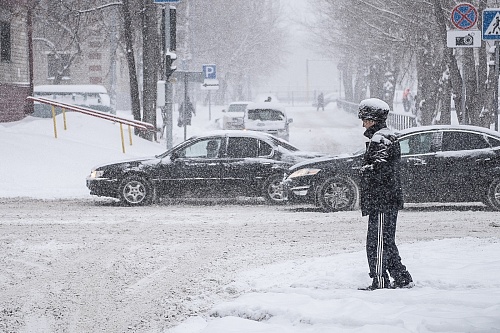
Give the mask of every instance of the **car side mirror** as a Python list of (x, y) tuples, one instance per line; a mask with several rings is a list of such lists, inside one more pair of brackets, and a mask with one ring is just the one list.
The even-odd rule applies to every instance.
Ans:
[(171, 161), (174, 161), (180, 157), (179, 153), (177, 151), (173, 151), (170, 157)]
[(289, 118), (288, 121), (288, 123), (292, 123), (293, 122), (293, 118)]

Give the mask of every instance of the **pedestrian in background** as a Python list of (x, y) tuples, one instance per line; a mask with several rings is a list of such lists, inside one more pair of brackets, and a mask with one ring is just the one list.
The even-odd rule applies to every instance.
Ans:
[(188, 96), (187, 99), (187, 106), (185, 109), (184, 103), (181, 103), (178, 110), (179, 114), (178, 123), (178, 127), (182, 127), (185, 125), (191, 125), (191, 123), (192, 115), (195, 114), (195, 110), (193, 105), (190, 100)]
[(405, 112), (409, 112), (411, 108), (411, 95), (410, 90), (411, 89), (407, 88), (403, 91), (402, 100), (402, 101), (404, 109)]
[(322, 92), (318, 95), (317, 100), (317, 110), (318, 112), (321, 107), (323, 112), (324, 110), (324, 96)]
[[(369, 270), (369, 275), (372, 279), (372, 284), (362, 290), (373, 290), (387, 288), (408, 288), (413, 286), (413, 281), (410, 274), (402, 263), (395, 241), (396, 226), (398, 211), (403, 208), (403, 200), (400, 176), (400, 161), (401, 155), (399, 142), (393, 132), (387, 127), (386, 122), (389, 111), (389, 104), (379, 99), (371, 98), (360, 102), (358, 116), (363, 122), (364, 134), (369, 139), (366, 149), (361, 170), (361, 204), (362, 216), (368, 215), (368, 225), (366, 247)], [(393, 286), (390, 283), (389, 274), (394, 280)]]

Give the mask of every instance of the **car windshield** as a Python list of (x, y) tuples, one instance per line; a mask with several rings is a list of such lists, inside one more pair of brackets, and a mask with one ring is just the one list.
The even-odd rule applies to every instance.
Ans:
[(289, 151), (299, 151), (299, 149), (286, 141), (276, 137), (271, 137), (271, 139), (275, 145), (280, 146), (284, 148)]
[(196, 137), (192, 137), (187, 140), (178, 144), (175, 146), (169, 149), (163, 153), (158, 155), (155, 155), (156, 158), (163, 158), (171, 154), (172, 151), (175, 150), (179, 149), (179, 148), (190, 144), (195, 138)]
[(285, 119), (285, 116), (283, 112), (278, 110), (270, 109), (250, 109), (252, 110), (248, 110), (248, 119), (251, 120), (272, 121), (281, 121)]
[(366, 149), (367, 148), (363, 146), (355, 150), (352, 154), (354, 156), (360, 155), (365, 153)]
[(244, 112), (246, 108), (247, 104), (231, 104), (228, 109), (228, 112)]

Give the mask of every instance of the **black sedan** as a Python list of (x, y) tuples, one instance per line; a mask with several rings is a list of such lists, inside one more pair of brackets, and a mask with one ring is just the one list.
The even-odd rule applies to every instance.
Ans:
[(318, 157), (322, 154), (304, 152), (283, 140), (267, 134), (250, 131), (216, 131), (203, 136), (195, 136), (158, 156), (109, 164), (95, 167), (87, 178), (87, 186), (90, 190), (90, 194), (120, 199), (125, 204), (135, 206), (151, 204), (158, 197), (180, 197), (184, 196), (201, 198), (209, 196), (222, 197), (231, 197), (236, 195), (253, 196), (261, 196), (271, 203), (280, 203), (285, 201), (282, 185), (283, 174), (290, 166), (304, 159)]
[[(500, 133), (480, 127), (468, 126), (437, 125), (412, 128), (401, 131), (397, 134), (400, 143), (402, 156), (401, 165), (402, 186), (405, 202), (419, 203), (428, 202), (482, 202), (493, 210), (500, 210)], [(330, 158), (321, 158), (300, 162), (289, 169), (285, 176), (284, 186), (289, 199), (313, 203), (326, 212), (355, 209), (359, 202), (359, 170), (362, 163), (364, 148), (354, 153)]]

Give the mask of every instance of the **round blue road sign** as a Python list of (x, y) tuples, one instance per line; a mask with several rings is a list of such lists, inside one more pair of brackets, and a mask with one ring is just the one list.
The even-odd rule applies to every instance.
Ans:
[(472, 28), (476, 24), (478, 17), (477, 11), (473, 5), (466, 3), (456, 5), (452, 11), (451, 20), (455, 27), (462, 30), (466, 30)]

